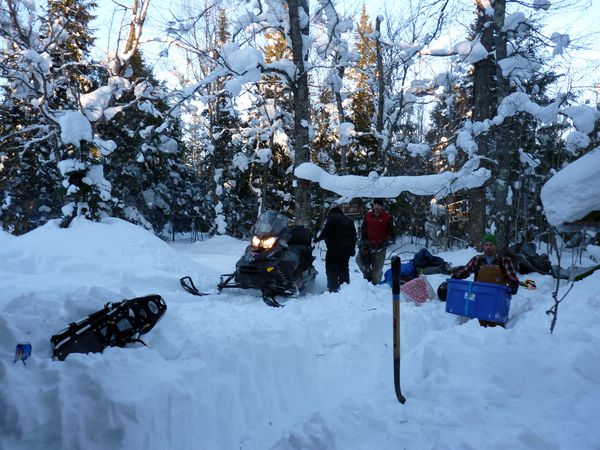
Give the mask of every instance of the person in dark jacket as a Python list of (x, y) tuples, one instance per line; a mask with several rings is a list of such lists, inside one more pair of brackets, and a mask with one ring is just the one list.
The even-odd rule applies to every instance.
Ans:
[(383, 203), (383, 199), (378, 198), (373, 201), (372, 209), (365, 214), (361, 228), (361, 246), (359, 255), (357, 257), (357, 263), (365, 278), (370, 281), (375, 285), (381, 283), (383, 272), (383, 267), (385, 262), (387, 246), (395, 239), (395, 229), (392, 216), (384, 210)]
[(342, 283), (349, 283), (349, 258), (355, 254), (356, 236), (356, 232), (353, 220), (346, 216), (339, 207), (333, 207), (329, 212), (324, 228), (314, 241), (316, 242), (324, 240), (327, 247), (326, 259), (325, 260), (326, 265), (327, 285), (329, 292), (337, 292)]
[[(475, 273), (475, 281), (505, 285), (511, 288), (513, 295), (517, 293), (519, 286), (519, 281), (514, 267), (510, 258), (499, 256), (497, 252), (497, 240), (495, 234), (486, 234), (483, 240), (483, 246), (484, 254), (473, 257), (464, 267), (453, 272), (452, 278), (460, 279), (464, 279)], [(485, 327), (489, 326), (494, 327), (496, 323), (479, 319), (480, 325)]]

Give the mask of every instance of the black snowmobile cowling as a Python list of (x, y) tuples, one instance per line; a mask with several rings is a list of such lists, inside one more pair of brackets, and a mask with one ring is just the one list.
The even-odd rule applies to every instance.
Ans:
[(122, 347), (129, 343), (138, 342), (145, 344), (139, 337), (150, 331), (163, 316), (168, 307), (160, 295), (149, 295), (147, 296), (105, 304), (104, 308), (88, 316), (77, 322), (72, 323), (57, 334), (51, 337), (52, 354), (54, 358), (63, 361), (70, 353), (85, 353), (102, 352), (106, 347), (113, 346)]
[(312, 237), (310, 231), (302, 226), (288, 227), (289, 220), (286, 216), (276, 211), (268, 210), (259, 216), (253, 230), (253, 235), (251, 242), (238, 262), (234, 273), (222, 275), (218, 286), (219, 292), (224, 288), (258, 289), (262, 292), (264, 301), (271, 306), (281, 306), (273, 296), (291, 296), (303, 292), (315, 279), (317, 272), (312, 265), (314, 258), (312, 254)]

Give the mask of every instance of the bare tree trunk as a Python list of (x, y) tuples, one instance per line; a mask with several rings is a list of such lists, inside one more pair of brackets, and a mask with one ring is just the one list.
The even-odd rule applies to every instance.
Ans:
[(382, 133), (384, 125), (384, 99), (385, 85), (383, 67), (383, 61), (381, 45), (381, 18), (379, 15), (376, 19), (376, 37), (375, 41), (376, 53), (377, 75), (377, 85), (378, 89), (377, 102), (376, 128), (378, 145), (378, 151), (380, 152), (379, 159), (382, 169), (385, 169), (386, 165), (386, 153), (384, 146)]
[[(296, 70), (295, 79), (292, 85), (294, 118), (294, 132), (295, 166), (310, 161), (309, 120), (309, 103), (308, 76), (304, 66), (308, 56), (308, 49), (304, 48), (304, 42), (309, 36), (309, 13), (308, 0), (288, 0), (288, 8), (290, 28), (289, 34), (291, 41), (292, 55)], [(310, 184), (309, 180), (297, 179), (295, 191), (295, 220), (298, 225), (310, 226)]]
[[(473, 75), (473, 121), (481, 121), (494, 117), (495, 103), (493, 99), (495, 67), (493, 56), (475, 63)], [(469, 193), (469, 223), (468, 228), (470, 245), (477, 245), (484, 235), (486, 222), (486, 185), (480, 188), (472, 189)], [(478, 0), (477, 5), (478, 17), (475, 30), (481, 33), (481, 43), (490, 53), (493, 48), (493, 30), (489, 25), (485, 10), (485, 6), (482, 1)], [(493, 143), (488, 136), (484, 135), (476, 139), (481, 153), (485, 155)]]
[[(505, 123), (499, 126), (495, 135), (495, 145), (492, 149), (494, 153), (490, 155), (497, 163), (493, 169), (495, 173), (492, 189), (494, 200), (492, 204), (491, 219), (495, 222), (499, 248), (503, 251), (507, 250), (509, 243), (509, 231), (510, 209), (507, 200), (511, 169), (511, 157), (514, 153), (514, 139), (511, 139), (509, 125)], [(502, 69), (499, 62), (507, 57), (507, 48), (506, 35), (503, 31), (505, 15), (505, 0), (495, 0), (494, 5), (494, 26), (495, 34), (494, 38), (496, 79), (497, 88), (496, 103), (496, 110), (505, 97), (510, 94), (509, 80), (503, 76)]]
[(146, 17), (150, 2), (150, 0), (132, 0), (132, 18), (130, 24), (128, 38), (124, 50), (129, 56), (129, 57), (137, 51), (141, 37), (143, 27)]
[[(346, 122), (346, 115), (343, 108), (343, 104), (341, 92), (339, 87), (334, 87), (332, 84), (332, 89), (335, 94), (335, 99), (340, 123)], [(341, 158), (340, 169), (340, 173), (344, 175), (348, 174), (347, 162), (348, 144), (340, 145)], [(345, 73), (345, 68), (342, 64), (337, 68), (340, 82), (340, 85), (343, 80)], [(339, 62), (341, 56), (338, 51), (335, 59)]]

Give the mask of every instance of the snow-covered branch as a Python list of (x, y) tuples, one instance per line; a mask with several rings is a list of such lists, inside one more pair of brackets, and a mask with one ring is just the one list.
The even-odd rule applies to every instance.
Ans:
[(339, 176), (328, 173), (313, 163), (304, 163), (297, 167), (294, 173), (296, 177), (318, 183), (320, 187), (349, 199), (360, 197), (372, 198), (376, 197), (395, 198), (403, 192), (409, 192), (416, 195), (433, 196), (439, 199), (461, 190), (474, 188), (482, 186), (489, 178), (491, 174), (487, 168), (479, 168), (480, 158), (476, 157), (470, 160), (457, 172), (443, 172), (438, 174), (415, 176), (378, 176), (375, 172), (367, 176), (345, 175)]

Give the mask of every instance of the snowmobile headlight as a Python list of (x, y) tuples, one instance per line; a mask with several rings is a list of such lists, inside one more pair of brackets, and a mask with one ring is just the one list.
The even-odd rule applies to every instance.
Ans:
[(268, 237), (270, 238), (263, 239), (261, 243), (262, 247), (266, 250), (270, 250), (274, 245), (277, 239), (276, 237)]
[(255, 248), (259, 248), (260, 244), (261, 241), (259, 237), (255, 236), (253, 236), (252, 241), (252, 247)]

